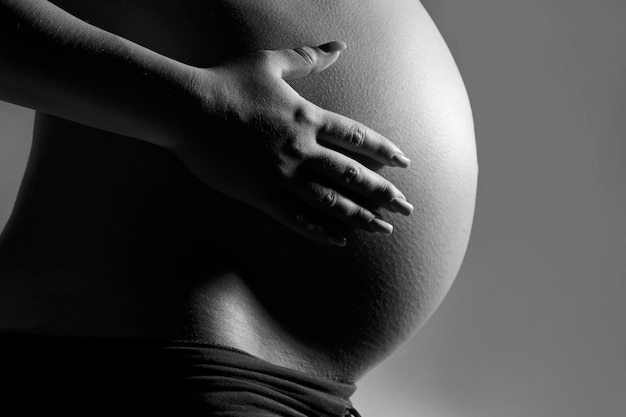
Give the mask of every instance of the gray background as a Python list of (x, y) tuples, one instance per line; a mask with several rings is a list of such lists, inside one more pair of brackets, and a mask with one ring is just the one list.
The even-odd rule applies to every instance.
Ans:
[[(361, 382), (353, 402), (365, 417), (611, 417), (626, 416), (626, 225), (623, 219), (626, 211), (626, 81), (626, 0), (434, 0), (423, 2), (447, 40), (466, 83), (474, 111), (480, 164), (479, 197), (473, 233), (466, 259), (452, 291), (428, 324), (409, 342)], [(30, 146), (32, 112), (0, 102), (0, 228), (8, 219)]]
[(423, 2), (442, 32), (455, 57), (466, 84), (474, 112), (480, 167), (478, 202), (471, 243), (461, 271), (448, 297), (427, 325), (416, 336), (362, 382), (353, 401), (365, 416), (426, 417), (626, 417), (626, 126), (626, 0), (431, 0)]

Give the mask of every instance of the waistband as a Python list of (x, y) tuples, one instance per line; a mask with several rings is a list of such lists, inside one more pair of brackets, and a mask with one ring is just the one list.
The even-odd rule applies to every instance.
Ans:
[(227, 346), (181, 341), (158, 341), (17, 335), (0, 334), (0, 367), (4, 371), (0, 379), (14, 387), (12, 398), (47, 398), (47, 411), (56, 407), (62, 412), (77, 408), (86, 413), (93, 403), (110, 410), (124, 411), (156, 409), (178, 415), (218, 415), (222, 417), (246, 416), (331, 417), (358, 416), (349, 399), (356, 389), (355, 385), (331, 380), (275, 365), (243, 351)]

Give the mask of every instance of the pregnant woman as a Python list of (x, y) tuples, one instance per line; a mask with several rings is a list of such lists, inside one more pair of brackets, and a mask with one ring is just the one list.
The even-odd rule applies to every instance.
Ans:
[(12, 387), (5, 397), (25, 410), (90, 414), (103, 411), (189, 415), (338, 416), (356, 414), (349, 400), (357, 381), (416, 332), (438, 306), (459, 270), (470, 235), (478, 173), (470, 107), (460, 75), (441, 36), (418, 0), (333, 0), (183, 0), (1, 0), (0, 5), (0, 99), (37, 109), (31, 154), (15, 208), (0, 240), (1, 377)]

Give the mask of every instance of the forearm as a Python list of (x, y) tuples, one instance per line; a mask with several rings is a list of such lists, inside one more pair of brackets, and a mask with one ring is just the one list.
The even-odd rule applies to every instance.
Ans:
[(88, 24), (46, 1), (40, 0), (0, 0), (0, 99), (101, 129), (147, 141), (167, 148), (176, 146), (178, 131), (195, 99), (188, 88), (193, 81), (194, 69), (120, 37)]

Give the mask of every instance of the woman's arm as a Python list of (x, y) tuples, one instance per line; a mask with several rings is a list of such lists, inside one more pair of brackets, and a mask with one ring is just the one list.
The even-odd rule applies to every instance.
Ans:
[(191, 71), (182, 64), (80, 20), (47, 1), (35, 0), (0, 0), (0, 99), (94, 127), (168, 147), (174, 146), (178, 121), (190, 102), (189, 87)]
[(355, 152), (382, 164), (406, 167), (408, 162), (399, 149), (384, 137), (354, 121), (319, 108), (298, 95), (285, 81), (324, 70), (334, 62), (345, 45), (335, 42), (315, 48), (306, 47), (280, 51), (258, 51), (209, 69), (189, 66), (86, 23), (48, 2), (41, 0), (0, 0), (0, 99), (48, 113), (86, 125), (149, 142), (173, 150), (192, 172), (207, 184), (232, 197), (255, 206), (296, 232), (321, 242), (345, 245), (345, 227), (354, 227), (389, 235), (392, 228), (375, 213), (381, 208), (407, 214), (413, 209), (397, 188), (376, 173), (345, 155), (344, 151)]

